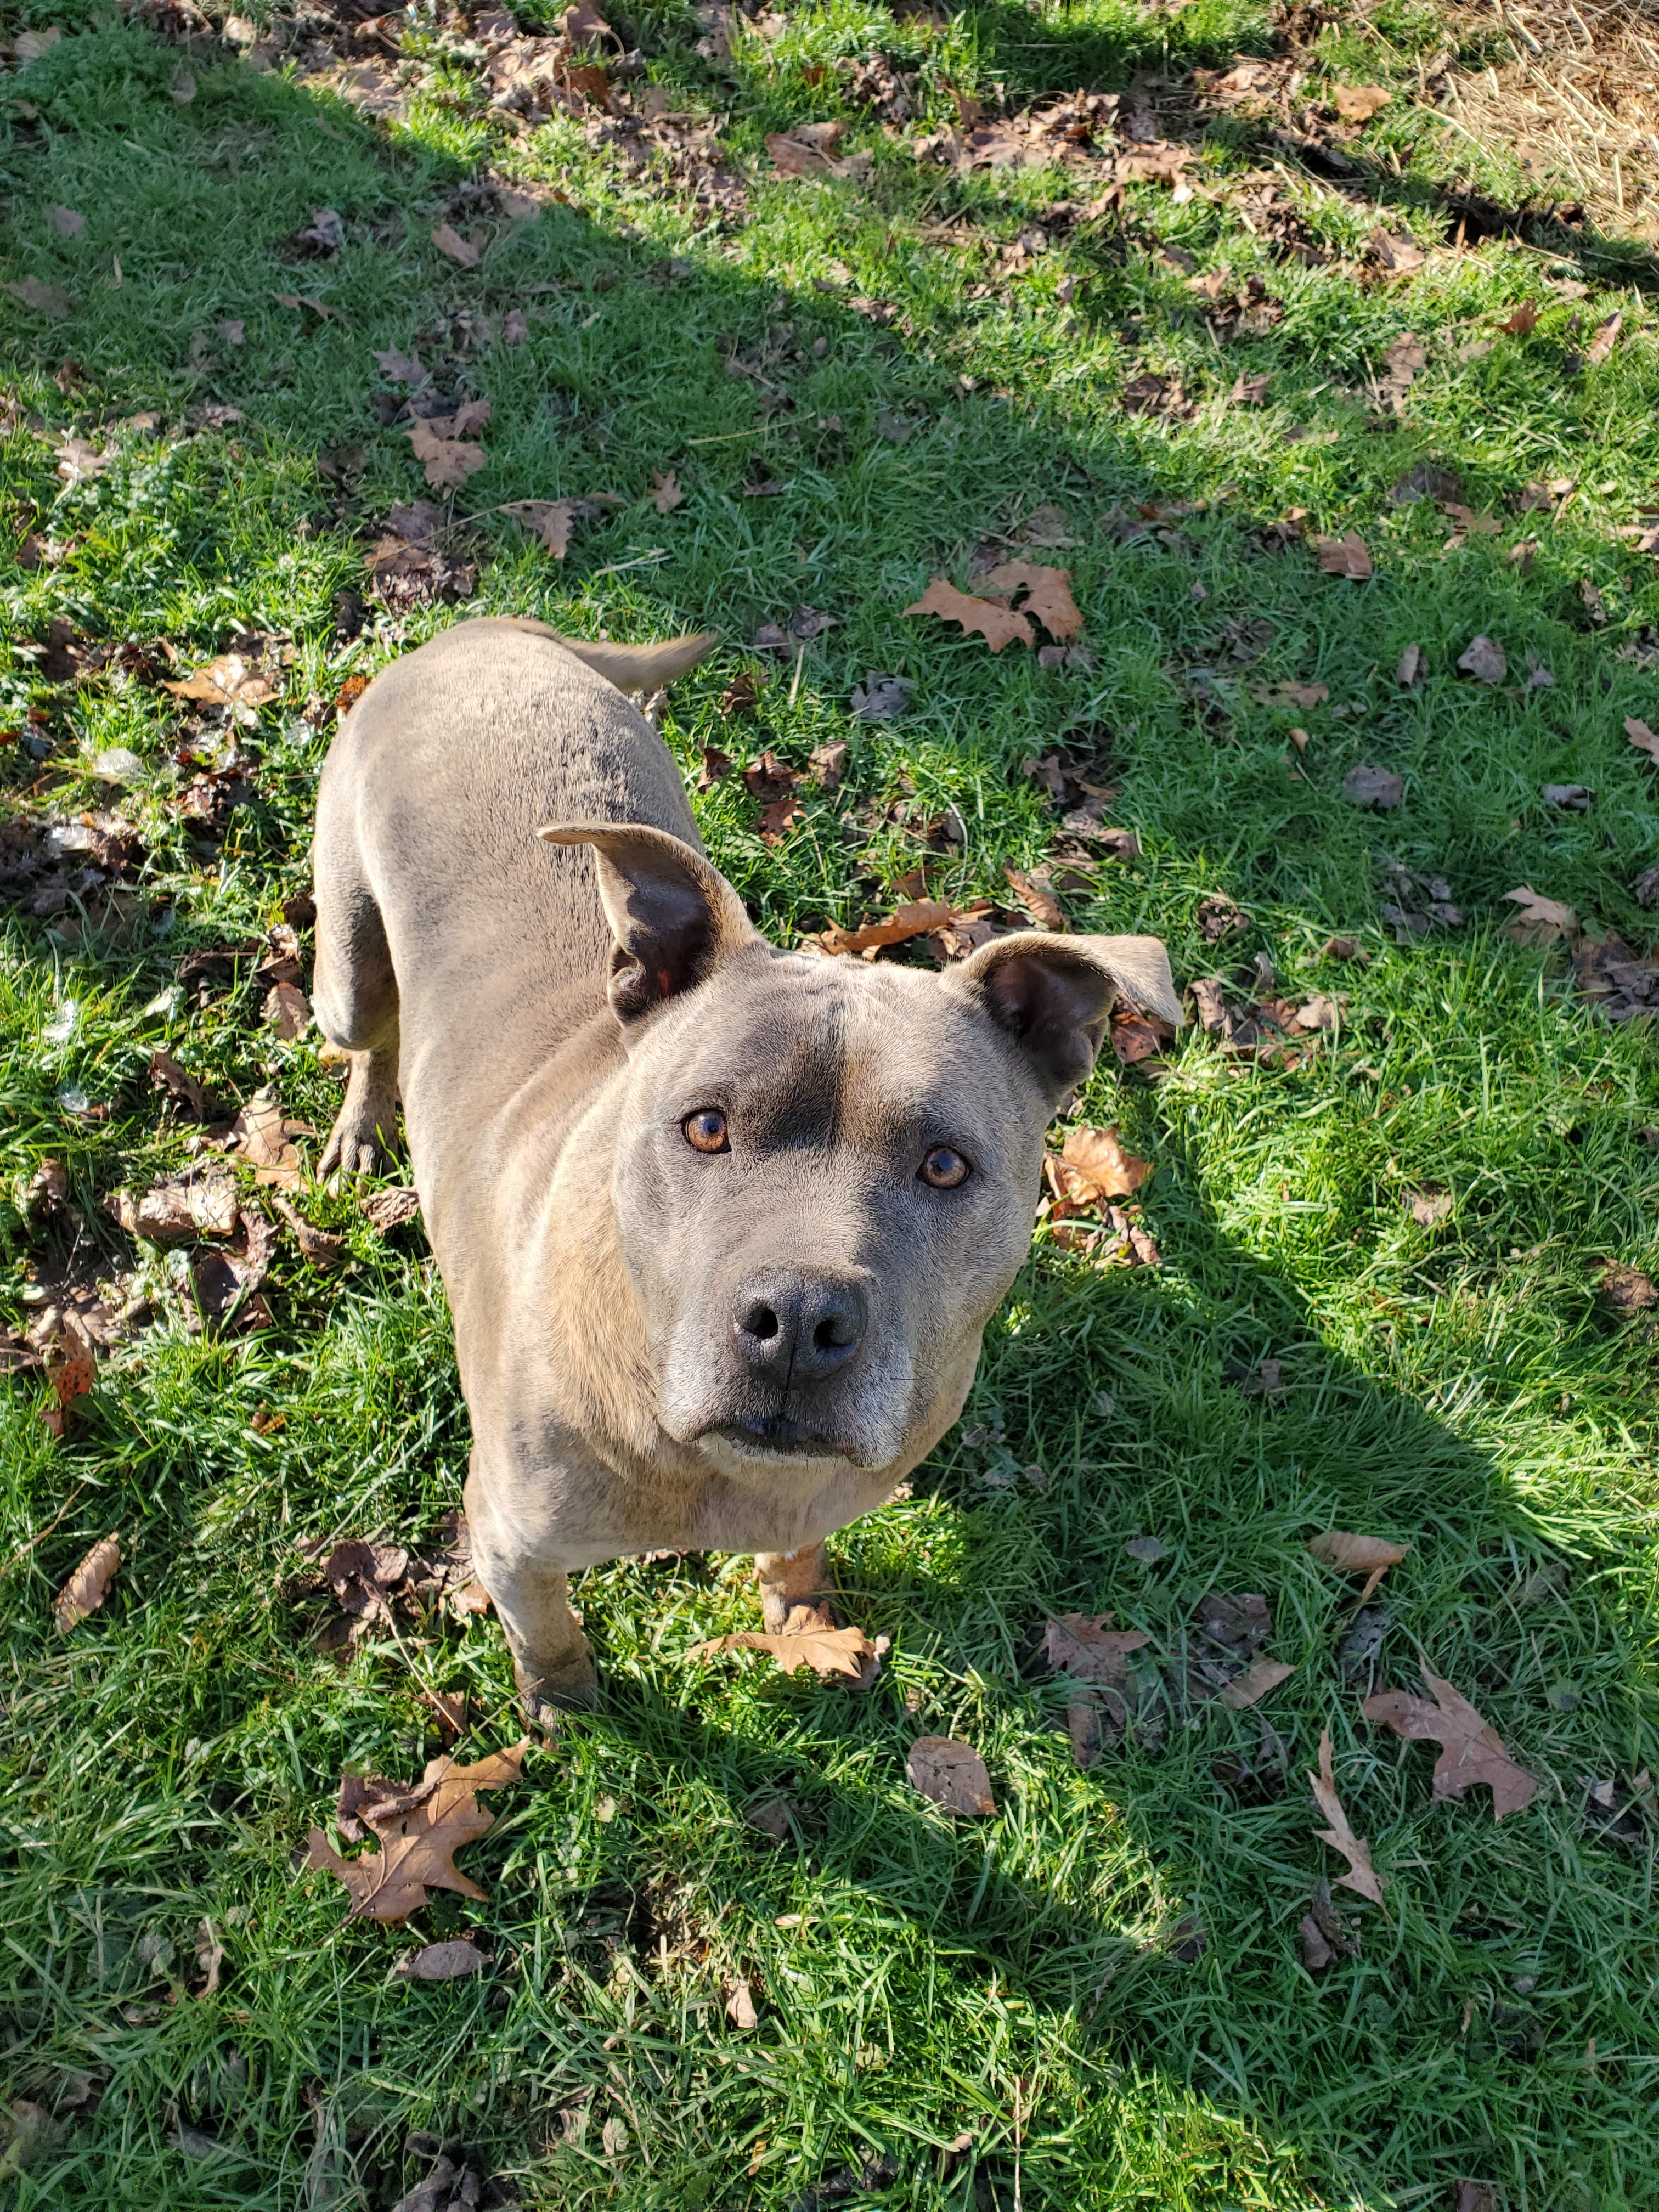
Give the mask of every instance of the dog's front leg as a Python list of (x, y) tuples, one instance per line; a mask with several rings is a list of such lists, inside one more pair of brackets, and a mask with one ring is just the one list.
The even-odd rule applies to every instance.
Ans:
[(525, 1712), (531, 1722), (550, 1726), (555, 1711), (590, 1709), (597, 1703), (597, 1675), (591, 1649), (568, 1601), (568, 1573), (525, 1553), (495, 1528), (475, 1467), (466, 1486), (465, 1508), (474, 1565), (495, 1607), (514, 1661), (514, 1678)]
[(760, 1585), (765, 1630), (771, 1633), (794, 1633), (813, 1629), (838, 1627), (843, 1625), (824, 1541), (821, 1540), (791, 1553), (762, 1553), (756, 1555), (757, 1578)]

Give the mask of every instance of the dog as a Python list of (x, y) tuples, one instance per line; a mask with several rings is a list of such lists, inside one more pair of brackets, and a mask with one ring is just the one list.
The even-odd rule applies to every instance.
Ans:
[(1091, 1070), (1118, 994), (1178, 1024), (1182, 1012), (1159, 940), (1017, 932), (941, 972), (776, 949), (754, 927), (737, 892), (705, 857), (678, 769), (655, 730), (624, 695), (656, 688), (702, 658), (709, 635), (636, 648), (573, 641), (527, 618), (461, 622), (382, 672), (343, 721), (320, 775), (315, 836), (316, 1014), (324, 1036), (350, 1055), (346, 1092), (319, 1172), (359, 1175), (393, 1154), (400, 1099), (412, 1176), (447, 1294), (474, 1441), (465, 1502), (477, 1571), (496, 1606), (531, 1718), (594, 1702), (596, 1668), (567, 1593), (569, 1574), (614, 1557), (664, 1548), (755, 1553), (766, 1626), (778, 1632), (835, 1620), (823, 1539), (884, 1498), (957, 1420), (988, 1324), (1028, 1254), (1049, 1119)]

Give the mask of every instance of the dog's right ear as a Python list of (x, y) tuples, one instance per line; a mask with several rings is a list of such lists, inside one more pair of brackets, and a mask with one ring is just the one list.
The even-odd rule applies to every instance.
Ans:
[(700, 854), (673, 835), (648, 826), (609, 823), (581, 823), (543, 826), (536, 834), (546, 842), (562, 846), (588, 845), (593, 849), (599, 896), (614, 939), (608, 998), (617, 1018), (625, 1026), (702, 981), (719, 962), (747, 945), (763, 943), (733, 887)]

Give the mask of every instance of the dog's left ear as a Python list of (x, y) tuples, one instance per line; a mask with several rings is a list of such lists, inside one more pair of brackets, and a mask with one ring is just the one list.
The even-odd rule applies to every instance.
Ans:
[(1053, 1100), (1059, 1101), (1091, 1073), (1107, 1030), (1113, 1003), (1119, 994), (1179, 1027), (1183, 1018), (1165, 946), (1151, 937), (1067, 936), (1019, 931), (987, 943), (948, 976), (972, 988), (1000, 1027), (1017, 1040)]
[(673, 835), (643, 824), (580, 823), (542, 827), (537, 836), (554, 845), (588, 845), (593, 849), (599, 896), (614, 939), (608, 997), (619, 1021), (627, 1025), (703, 981), (720, 960), (746, 945), (762, 942), (733, 887), (702, 855)]

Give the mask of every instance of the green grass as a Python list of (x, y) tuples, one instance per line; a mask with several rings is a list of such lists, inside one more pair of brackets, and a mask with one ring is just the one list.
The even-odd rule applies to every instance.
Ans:
[[(855, 119), (875, 165), (863, 183), (767, 182), (764, 131), (846, 111), (817, 64), (880, 49), (915, 70), (933, 120), (949, 86), (1020, 97), (1271, 49), (1261, 10), (1203, 0), (1175, 14), (1085, 0), (1067, 12), (983, 5), (947, 27), (845, 0), (744, 45), (734, 84), (694, 54), (688, 11), (618, 20), (751, 167), (750, 221), (724, 233), (577, 126), (498, 137), (459, 60), (404, 127), (199, 46), (197, 98), (168, 98), (177, 51), (92, 12), (31, 9), (76, 33), (30, 68), (3, 110), (9, 279), (61, 286), (71, 319), (0, 306), (19, 422), (3, 443), (14, 548), (27, 530), (63, 549), (56, 566), (7, 562), (0, 710), (47, 761), (14, 750), (7, 808), (70, 815), (112, 798), (91, 761), (116, 744), (145, 763), (124, 804), (145, 832), (126, 942), (66, 916), (5, 922), (0, 1309), (18, 1321), (30, 1255), (66, 1233), (29, 1218), (23, 1190), (46, 1157), (66, 1162), (81, 1231), (161, 1317), (101, 1364), (96, 1395), (55, 1445), (36, 1377), (0, 1399), (0, 2092), (44, 2106), (54, 2124), (18, 2205), (389, 2207), (426, 2167), (411, 2130), (469, 2147), (532, 2207), (787, 2208), (847, 2168), (890, 2158), (895, 2178), (830, 2203), (1096, 2209), (1451, 2206), (1461, 2179), (1486, 2179), (1510, 2212), (1596, 2212), (1659, 2201), (1653, 1836), (1631, 1849), (1585, 1820), (1588, 1784), (1656, 1765), (1654, 1336), (1597, 1309), (1596, 1261), (1659, 1262), (1651, 1040), (1576, 1006), (1560, 956), (1508, 943), (1502, 894), (1522, 882), (1645, 944), (1631, 885), (1659, 855), (1655, 770), (1625, 741), (1627, 715), (1659, 722), (1654, 564), (1618, 536), (1659, 479), (1654, 270), (1635, 248), (1547, 231), (1437, 257), (1407, 286), (1361, 277), (1362, 241), (1382, 222), (1427, 246), (1451, 196), (1513, 186), (1416, 100), (1417, 60), (1451, 40), (1426, 8), (1376, 10), (1326, 33), (1318, 66), (1395, 85), (1357, 183), (1291, 185), (1318, 265), (1274, 258), (1226, 180), (1283, 157), (1255, 125), (1218, 123), (1200, 143), (1201, 183), (1179, 204), (1157, 185), (1080, 223), (1001, 297), (970, 297), (1000, 244), (1066, 195), (1054, 173), (921, 169)], [(344, 1278), (324, 1278), (284, 1244), (269, 1292), (272, 1329), (226, 1340), (191, 1335), (165, 1256), (134, 1255), (103, 1196), (184, 1163), (188, 1132), (161, 1119), (149, 1054), (165, 1042), (228, 1104), (273, 1081), (319, 1129), (338, 1096), (313, 1037), (289, 1046), (261, 1027), (250, 980), (198, 1006), (174, 986), (182, 955), (259, 933), (305, 880), (311, 792), (347, 675), (373, 669), (454, 617), (333, 614), (392, 502), (422, 489), (405, 439), (376, 425), (373, 349), (417, 344), (492, 402), (486, 466), (457, 501), (479, 586), (471, 606), (646, 638), (706, 623), (726, 642), (676, 690), (665, 732), (689, 772), (717, 744), (801, 764), (848, 736), (850, 765), (783, 845), (734, 778), (696, 800), (708, 844), (774, 935), (883, 909), (924, 857), (892, 811), (958, 809), (966, 840), (932, 865), (949, 896), (1006, 895), (1002, 866), (1040, 860), (1059, 827), (1019, 763), (1057, 745), (1109, 766), (1144, 857), (1073, 904), (1077, 925), (1168, 939), (1178, 978), (1270, 956), (1286, 993), (1341, 988), (1346, 1016), (1292, 1073), (1231, 1063), (1188, 1030), (1159, 1083), (1101, 1073), (1084, 1100), (1158, 1171), (1144, 1195), (1163, 1270), (1101, 1274), (1041, 1238), (989, 1339), (970, 1416), (1051, 1485), (990, 1489), (958, 1434), (919, 1474), (911, 1496), (842, 1533), (835, 1551), (863, 1626), (894, 1640), (866, 1698), (788, 1679), (749, 1660), (688, 1665), (696, 1641), (755, 1624), (746, 1561), (621, 1562), (585, 1576), (579, 1598), (607, 1681), (602, 1713), (533, 1754), (466, 1863), (488, 1904), (443, 1898), (415, 1936), (483, 1931), (493, 1964), (450, 1987), (393, 1978), (404, 1931), (342, 1924), (342, 1894), (295, 1872), (346, 1764), (405, 1775), (437, 1747), (401, 1652), (372, 1637), (343, 1670), (312, 1650), (315, 1615), (285, 1596), (301, 1537), (426, 1533), (458, 1498), (468, 1449), (440, 1288), (417, 1230), (374, 1237), (349, 1200), (307, 1193), (307, 1212), (349, 1237)], [(1204, 1710), (1161, 1748), (1114, 1751), (1081, 1775), (1063, 1733), (1063, 1698), (1033, 1656), (1043, 1618), (1108, 1609), (1167, 1650), (1210, 1589), (1270, 1596), (1274, 1651), (1297, 1668), (1263, 1711)], [(152, 684), (52, 685), (18, 650), (58, 617), (90, 640), (171, 641), (187, 666), (241, 627), (286, 633), (295, 651), (256, 748), (255, 789), (221, 840), (175, 808), (190, 710)], [(1380, 1533), (1413, 1547), (1386, 1584), (1380, 1682), (1414, 1687), (1419, 1654), (1474, 1698), (1544, 1788), (1528, 1809), (1433, 1804), (1428, 1753), (1371, 1729), (1340, 1665), (1352, 1592), (1312, 1564), (1304, 1539), (1321, 1528)], [(1094, 672), (1049, 672), (901, 610), (1042, 500), (1063, 508)], [(1360, 1945), (1316, 1983), (1296, 1926), (1334, 1860), (1302, 1779), (1330, 1728), (1346, 1808), (1389, 1879), (1388, 1903), (1346, 1914)], [(488, 159), (566, 193), (464, 272), (428, 242), (451, 194)], [(507, 1658), (493, 1621), (436, 1631), (416, 1655), (429, 1682), (467, 1690), (473, 1756), (515, 1734)], [(984, 1753), (1000, 1811), (953, 1830), (907, 1787), (903, 1757), (917, 1732), (957, 1733)], [(1163, 247), (1261, 276), (1283, 314), (1269, 332), (1218, 346)], [(757, 625), (817, 606), (839, 623), (741, 720), (718, 705)], [(1401, 947), (1381, 917), (1379, 854), (1444, 876), (1463, 927)], [(1449, 524), (1388, 488), (1419, 459), (1459, 471), (1503, 527), (1447, 550)], [(118, 1530), (128, 1557), (105, 1607), (69, 1638), (52, 1630), (49, 1600), (86, 1547)], [(562, 566), (497, 514), (501, 502), (613, 491)], [(1376, 560), (1363, 585), (1263, 528), (1292, 507), (1322, 532), (1358, 528)], [(727, 374), (787, 322), (792, 409), (763, 418), (752, 382)], [(1397, 419), (1377, 415), (1366, 382), (1410, 331), (1430, 351)], [(1124, 412), (1125, 380), (1178, 374), (1195, 412), (1175, 423)], [(1340, 794), (1361, 761), (1397, 770), (1405, 803), (1386, 817)], [(848, 720), (871, 671), (915, 683), (903, 720)], [(529, 313), (515, 346), (458, 354), (458, 317)], [(329, 204), (349, 241), (335, 260), (295, 262), (284, 242)], [(1166, 538), (1121, 533), (1113, 510), (1202, 499)], [(1497, 690), (1454, 665), (1477, 632), (1501, 640), (1514, 678)], [(216, 1996), (191, 1995), (195, 1929), (220, 1931), (226, 1969)], [(71, 428), (116, 456), (65, 485), (51, 449)], [(799, 1808), (798, 1836), (774, 1849), (743, 1817), (768, 1794)], [(1223, 890), (1249, 916), (1216, 949), (1200, 933), (1200, 901)], [(1571, 475), (1581, 488), (1556, 520), (1516, 503), (1529, 480)], [(1284, 1363), (1282, 1401), (1265, 1406), (1226, 1379), (1271, 1354)], [(1469, 357), (1522, 300), (1540, 301), (1535, 332)], [(1584, 814), (1546, 809), (1544, 781), (1577, 781), (1597, 800)], [(1318, 679), (1314, 710), (1279, 710), (1256, 689)], [(1617, 308), (1626, 334), (1604, 363), (1571, 363)], [(726, 2021), (722, 1981), (746, 1976), (760, 2023)], [(1454, 1205), (1436, 1228), (1403, 1204), (1426, 1183)], [(1272, 374), (1261, 408), (1227, 405), (1239, 373)], [(171, 2146), (180, 2121), (227, 2147), (191, 2160)], [(651, 473), (672, 468), (688, 498), (659, 516)], [(1337, 967), (1321, 945), (1350, 930), (1373, 956)], [(191, 428), (210, 399), (244, 410), (223, 430)], [(349, 489), (317, 456), (365, 448)], [(1393, 680), (1402, 648), (1424, 647), (1426, 680)], [(279, 292), (320, 299), (329, 319), (280, 307)], [(66, 240), (46, 221), (66, 204), (87, 216)]]

